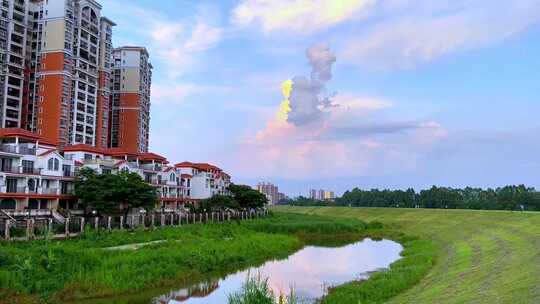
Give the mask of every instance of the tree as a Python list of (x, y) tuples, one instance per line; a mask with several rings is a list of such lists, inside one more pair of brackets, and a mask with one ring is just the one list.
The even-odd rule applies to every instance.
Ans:
[(265, 195), (256, 190), (255, 190), (248, 186), (231, 184), (228, 189), (232, 194), (233, 199), (238, 203), (241, 208), (258, 208), (263, 207), (269, 203)]
[(147, 210), (153, 209), (159, 200), (155, 188), (145, 182), (138, 174), (130, 172), (122, 172), (118, 174), (112, 174), (108, 173), (102, 174), (97, 174), (94, 170), (87, 168), (83, 168), (79, 173), (74, 183), (75, 189), (75, 193), (79, 198), (83, 206), (88, 209), (93, 209), (100, 213), (108, 214), (122, 212), (127, 215), (132, 208), (143, 208)]
[(215, 195), (210, 198), (206, 199), (200, 201), (198, 207), (195, 211), (206, 212), (210, 211), (223, 210), (227, 208), (232, 209), (238, 209), (240, 206), (236, 200), (230, 196), (220, 195)]

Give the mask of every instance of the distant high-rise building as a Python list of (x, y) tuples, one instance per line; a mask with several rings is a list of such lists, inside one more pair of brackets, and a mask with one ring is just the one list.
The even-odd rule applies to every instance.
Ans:
[(335, 199), (335, 195), (333, 191), (324, 191), (324, 200), (331, 201), (333, 201)]
[(150, 115), (150, 94), (152, 71), (152, 66), (148, 60), (149, 55), (145, 47), (124, 46), (113, 50), (113, 73), (111, 131), (111, 139), (110, 146), (114, 148), (117, 147), (127, 151), (136, 153), (148, 151), (148, 147)]
[(278, 192), (278, 199), (277, 201), (278, 203), (282, 201), (283, 200), (287, 199), (287, 197), (284, 193), (280, 192)]
[(310, 189), (309, 192), (309, 198), (314, 200), (317, 199), (317, 190), (313, 189)]
[(317, 200), (324, 200), (324, 195), (325, 191), (321, 189), (320, 188), (317, 192)]
[(257, 185), (257, 190), (262, 193), (265, 194), (271, 205), (275, 205), (279, 202), (280, 198), (280, 194), (278, 188), (278, 187), (271, 183), (267, 183), (263, 182)]
[(335, 198), (334, 192), (332, 191), (326, 191), (322, 189), (317, 190), (315, 189), (310, 189), (309, 192), (309, 198), (315, 200), (334, 200)]

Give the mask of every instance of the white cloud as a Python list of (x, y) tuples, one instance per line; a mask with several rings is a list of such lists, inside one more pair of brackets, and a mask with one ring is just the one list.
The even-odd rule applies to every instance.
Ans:
[(358, 27), (352, 35), (341, 41), (342, 50), (338, 56), (338, 59), (364, 66), (382, 69), (410, 69), (420, 64), (430, 62), (440, 57), (464, 50), (482, 47), (501, 41), (525, 30), (534, 24), (540, 22), (540, 0), (500, 1), (495, 2), (474, 0), (448, 1), (413, 1), (395, 0), (386, 2), (378, 7), (377, 13), (380, 17), (380, 21)]
[(242, 26), (249, 26), (255, 23), (260, 23), (265, 32), (280, 31), (293, 31), (299, 33), (312, 33), (335, 25), (344, 21), (352, 19), (362, 15), (363, 11), (368, 9), (376, 0), (244, 0), (233, 10), (232, 17), (232, 23)]
[(213, 47), (221, 40), (222, 36), (222, 29), (216, 27), (212, 27), (202, 22), (198, 22), (192, 32), (190, 37), (184, 44), (184, 48), (188, 51), (196, 52), (205, 51)]
[(186, 101), (190, 97), (205, 94), (217, 94), (229, 92), (232, 88), (221, 86), (217, 86), (201, 85), (193, 83), (154, 83), (152, 86), (152, 102), (159, 105), (164, 104), (180, 104)]
[[(164, 75), (171, 79), (181, 76), (195, 68), (202, 62), (205, 52), (217, 46), (222, 39), (223, 29), (215, 25), (219, 20), (219, 16), (214, 16), (213, 11), (201, 5), (192, 15), (182, 18), (176, 18), (157, 10), (134, 4), (124, 0), (108, 0), (104, 5), (104, 11), (120, 25), (114, 29), (114, 40), (119, 40), (123, 43), (138, 44), (146, 46), (150, 53), (151, 61), (160, 65), (160, 75)], [(120, 29), (121, 33), (117, 34)]]

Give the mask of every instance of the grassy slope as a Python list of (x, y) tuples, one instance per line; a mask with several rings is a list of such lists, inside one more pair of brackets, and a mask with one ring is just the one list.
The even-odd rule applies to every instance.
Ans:
[(410, 235), (432, 240), (436, 247), (436, 264), (422, 281), (411, 289), (392, 299), (392, 303), (540, 303), (540, 213), (527, 213), (495, 211), (444, 210), (422, 209), (354, 208), (303, 208), (299, 207), (293, 208), (283, 207), (278, 210), (334, 216), (352, 217), (367, 221), (380, 221)]

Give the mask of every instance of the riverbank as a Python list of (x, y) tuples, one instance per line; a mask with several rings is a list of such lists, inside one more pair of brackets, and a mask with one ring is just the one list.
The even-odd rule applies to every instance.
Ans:
[[(433, 251), (433, 267), (413, 286), (405, 289), (386, 302), (391, 303), (540, 303), (540, 256), (538, 252), (540, 245), (540, 213), (532, 212), (490, 211), (423, 209), (374, 208), (323, 207), (279, 207), (278, 212), (292, 212), (381, 222), (388, 229), (419, 237), (418, 241), (431, 241), (432, 248), (423, 248), (422, 243), (414, 241), (409, 244), (401, 241), (405, 248), (405, 257), (392, 265), (399, 271), (384, 272), (376, 274), (367, 282), (347, 284), (337, 288), (326, 298), (326, 303), (348, 303), (346, 302), (334, 302), (338, 294), (345, 296), (352, 293), (371, 293), (370, 288), (380, 280), (381, 293), (401, 288), (387, 280), (386, 275), (401, 277), (402, 270), (407, 271), (406, 261), (409, 254), (417, 253), (421, 259), (421, 253)], [(407, 281), (405, 274), (403, 281)]]
[[(50, 302), (56, 302), (137, 292), (150, 288), (173, 284), (214, 271), (224, 271), (237, 269), (275, 258), (284, 258), (304, 246), (305, 242), (300, 236), (329, 235), (342, 235), (343, 242), (355, 237), (359, 238), (370, 226), (358, 220), (280, 213), (270, 218), (220, 224), (198, 225), (158, 229), (151, 231), (119, 231), (84, 234), (78, 238), (61, 241), (43, 240), (28, 242), (0, 243), (0, 299), (0, 303), (33, 303), (39, 300)], [(119, 247), (126, 246), (127, 250), (107, 250), (103, 248)], [(129, 244), (148, 244), (133, 249)]]

